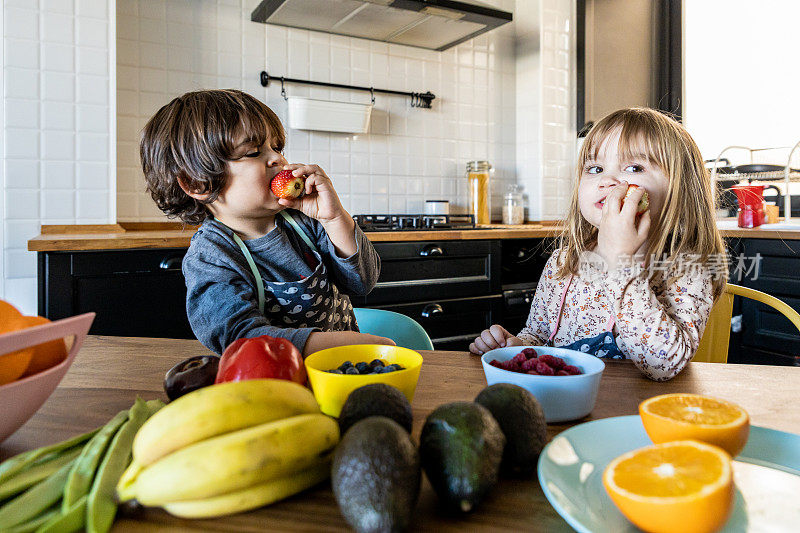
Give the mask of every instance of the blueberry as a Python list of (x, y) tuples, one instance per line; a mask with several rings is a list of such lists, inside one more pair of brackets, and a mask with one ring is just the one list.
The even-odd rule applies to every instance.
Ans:
[(340, 365), (339, 369), (343, 371), (343, 372), (347, 370), (348, 368), (353, 367), (353, 366), (352, 362), (348, 361), (345, 361)]
[(383, 373), (388, 373), (393, 372), (396, 370), (393, 365), (389, 365), (385, 367), (384, 366), (382, 374)]
[(334, 369), (328, 370), (329, 373), (338, 374), (343, 374), (343, 371), (338, 368)]
[(385, 365), (383, 361), (379, 359), (375, 359), (369, 363), (369, 366), (373, 368), (374, 369), (378, 367), (384, 367)]
[(365, 362), (360, 362), (355, 365), (355, 366), (358, 371), (362, 374), (366, 373), (369, 369), (369, 365)]
[(385, 372), (386, 372), (386, 370), (384, 366), (375, 366), (372, 371), (372, 373), (377, 374), (381, 374)]
[(354, 367), (350, 366), (345, 370), (345, 374), (351, 375), (355, 375), (359, 374), (359, 371)]
[(387, 366), (387, 368), (391, 368), (393, 371), (402, 370), (403, 368), (401, 365), (397, 364), (392, 364)]

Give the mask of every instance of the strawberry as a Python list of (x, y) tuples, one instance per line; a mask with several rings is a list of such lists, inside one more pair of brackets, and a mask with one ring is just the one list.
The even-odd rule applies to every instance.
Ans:
[[(649, 209), (649, 200), (648, 193), (645, 191), (637, 207), (637, 216), (642, 214)], [(631, 195), (634, 190), (639, 188), (639, 186), (634, 184), (629, 185), (625, 195), (623, 199), (623, 203)]]
[(273, 178), (270, 184), (270, 188), (273, 194), (279, 198), (288, 199), (293, 199), (299, 197), (303, 191), (304, 187), (304, 178), (293, 176), (291, 170), (282, 170)]

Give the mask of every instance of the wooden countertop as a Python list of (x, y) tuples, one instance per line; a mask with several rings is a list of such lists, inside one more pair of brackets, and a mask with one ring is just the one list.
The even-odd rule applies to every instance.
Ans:
[[(41, 234), (28, 241), (28, 251), (70, 251), (181, 248), (187, 248), (197, 227), (166, 222), (162, 223), (123, 223), (103, 225), (43, 225)], [(530, 223), (522, 225), (483, 225), (471, 230), (404, 231), (390, 232), (368, 232), (367, 236), (373, 242), (405, 242), (435, 240), (466, 240), (540, 238), (558, 236), (562, 227), (556, 222)], [(800, 240), (800, 224), (788, 228), (782, 225), (767, 225), (753, 229), (738, 228), (734, 219), (719, 220), (722, 236), (728, 238), (760, 238), (767, 239)]]
[[(59, 441), (102, 425), (120, 410), (128, 408), (139, 394), (146, 399), (165, 398), (161, 386), (164, 372), (177, 362), (189, 356), (208, 353), (196, 340), (180, 340), (89, 336), (61, 384), (36, 415), (16, 433), (0, 445), (0, 460), (19, 452)], [(795, 406), (800, 383), (800, 368), (769, 366), (699, 363), (692, 363), (676, 378), (664, 384), (645, 379), (629, 361), (609, 361), (603, 376), (595, 409), (585, 420), (636, 414), (639, 402), (655, 395), (673, 392), (690, 392), (722, 397), (738, 403), (748, 411), (753, 424), (800, 434), (800, 411)], [(258, 511), (211, 520), (193, 521), (175, 518), (158, 509), (150, 509), (137, 519), (120, 517), (113, 528), (115, 532), (262, 531), (350, 531), (337, 509), (329, 484), (325, 484)], [(411, 530), (446, 531), (458, 532), (480, 530), (571, 531), (545, 498), (536, 480), (501, 480), (494, 491), (473, 513), (463, 517), (449, 516), (438, 510), (437, 497), (425, 479)], [(479, 359), (465, 352), (422, 352), (424, 361), (413, 405), (414, 419), (413, 438), (417, 441), (425, 417), (437, 406), (451, 401), (472, 400), (486, 384)], [(552, 424), (547, 427), (550, 439), (573, 424)]]

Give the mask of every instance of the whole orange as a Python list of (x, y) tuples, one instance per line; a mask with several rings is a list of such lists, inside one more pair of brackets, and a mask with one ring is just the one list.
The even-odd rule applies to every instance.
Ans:
[[(0, 355), (0, 386), (14, 381), (18, 379), (24, 374), (33, 356), (33, 348), (27, 348), (25, 349), (16, 351)], [(7, 302), (0, 300), (0, 334), (12, 332), (26, 327), (21, 313), (12, 305)]]
[[(26, 377), (48, 369), (60, 363), (66, 359), (67, 355), (67, 350), (63, 339), (57, 339), (33, 347), (33, 356), (23, 376)], [(25, 316), (21, 318), (26, 327), (30, 327), (42, 325), (50, 323), (49, 319), (39, 316)]]

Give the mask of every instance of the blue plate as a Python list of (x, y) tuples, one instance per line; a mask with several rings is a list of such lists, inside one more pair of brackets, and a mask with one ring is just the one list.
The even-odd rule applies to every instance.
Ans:
[[(546, 497), (559, 514), (577, 531), (590, 533), (640, 531), (621, 514), (608, 496), (602, 484), (602, 472), (612, 460), (623, 453), (652, 444), (643, 427), (639, 415), (601, 419), (577, 425), (559, 434), (543, 449), (538, 462), (538, 478)], [(747, 445), (734, 462), (734, 478), (736, 493), (734, 512), (723, 530), (727, 532), (762, 531), (797, 531), (800, 523), (800, 506), (797, 499), (800, 494), (800, 436), (752, 425)]]

